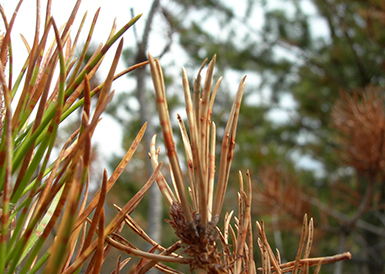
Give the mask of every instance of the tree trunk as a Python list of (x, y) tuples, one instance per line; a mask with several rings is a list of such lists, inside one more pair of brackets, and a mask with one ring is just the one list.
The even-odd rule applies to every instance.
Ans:
[[(149, 192), (150, 197), (149, 201), (148, 222), (147, 233), (156, 242), (160, 243), (161, 239), (162, 223), (162, 214), (163, 210), (162, 197), (157, 185), (155, 183), (151, 188)], [(151, 122), (151, 113), (148, 112), (148, 108), (146, 102), (146, 72), (144, 68), (136, 69), (137, 97), (140, 107), (141, 124), (147, 122), (147, 129), (144, 138), (146, 147), (146, 151), (150, 152), (150, 145), (151, 139), (154, 134), (154, 128)], [(154, 0), (149, 13), (142, 39), (138, 44), (138, 49), (136, 59), (136, 63), (142, 62), (147, 60), (146, 54), (151, 24), (156, 11), (159, 5), (159, 0)], [(151, 160), (148, 157), (147, 164), (147, 168), (150, 175), (152, 171)], [(154, 268), (147, 273), (160, 273)]]

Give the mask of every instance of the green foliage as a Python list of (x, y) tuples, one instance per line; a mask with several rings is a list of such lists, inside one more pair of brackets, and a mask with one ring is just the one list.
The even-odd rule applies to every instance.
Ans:
[[(39, 269), (45, 273), (72, 273), (79, 270), (85, 259), (93, 257), (92, 262), (95, 270), (104, 262), (99, 250), (103, 251), (104, 237), (111, 234), (122, 220), (114, 219), (104, 230), (104, 213), (102, 209), (106, 193), (116, 180), (120, 171), (115, 171), (114, 177), (108, 180), (105, 173), (102, 188), (86, 208), (87, 198), (89, 189), (91, 153), (91, 138), (100, 116), (113, 96), (109, 92), (123, 45), (121, 40), (106, 80), (91, 90), (90, 83), (107, 51), (141, 16), (136, 16), (116, 33), (112, 29), (109, 39), (103, 47), (95, 49), (92, 56), (86, 56), (89, 43), (83, 45), (82, 52), (77, 60), (74, 57), (77, 39), (73, 44), (69, 38), (71, 28), (81, 1), (77, 2), (70, 17), (60, 33), (48, 7), (42, 34), (39, 25), (36, 26), (35, 40), (31, 46), (24, 40), (29, 54), (15, 84), (12, 80), (14, 58), (18, 58), (18, 54), (12, 51), (10, 36), (13, 24), (22, 1), (20, 1), (11, 20), (3, 16), (7, 30), (1, 38), (0, 61), (0, 76), (2, 84), (0, 91), (1, 132), (0, 147), (1, 226), (0, 239), (0, 273), (16, 273), (36, 273)], [(72, 126), (72, 132), (65, 137), (60, 124), (78, 109), (82, 109), (81, 122)], [(89, 239), (82, 248), (81, 244), (75, 248), (75, 244), (81, 230)], [(96, 207), (92, 223), (87, 230), (84, 222)], [(47, 239), (53, 230), (57, 230), (55, 242), (47, 245)], [(90, 100), (97, 94), (98, 100), (95, 108), (91, 113)], [(58, 153), (54, 152), (54, 148), (64, 136), (65, 141)], [(47, 46), (48, 33), (54, 33), (54, 39), (51, 46)], [(89, 40), (91, 40), (98, 10), (89, 31)], [(98, 241), (91, 242), (96, 233), (97, 225), (101, 234)], [(70, 261), (75, 251), (79, 254), (73, 264)], [(58, 78), (54, 79), (55, 67), (59, 72)], [(78, 35), (83, 27), (82, 23), (78, 30)], [(81, 64), (83, 60), (87, 60), (87, 65)], [(128, 162), (130, 154), (124, 158)], [(11, 103), (16, 107), (11, 109)], [(7, 80), (5, 74), (10, 76)]]

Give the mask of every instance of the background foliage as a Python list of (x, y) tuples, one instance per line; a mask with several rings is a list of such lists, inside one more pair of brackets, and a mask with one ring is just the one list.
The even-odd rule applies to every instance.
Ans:
[[(384, 185), (380, 168), (383, 156), (368, 153), (374, 150), (381, 150), (383, 137), (382, 109), (370, 110), (372, 105), (383, 104), (382, 98), (384, 81), (384, 4), (380, 1), (345, 1), (335, 0), (291, 1), (241, 1), (239, 5), (222, 1), (203, 1), (159, 1), (155, 15), (158, 23), (162, 21), (163, 36), (167, 42), (164, 50), (159, 50), (162, 60), (173, 60), (176, 52), (186, 59), (186, 69), (196, 69), (204, 58), (217, 54), (216, 77), (223, 75), (225, 80), (218, 97), (219, 109), (229, 108), (228, 98), (231, 91), (231, 82), (242, 73), (248, 74), (245, 96), (241, 110), (233, 171), (249, 168), (258, 187), (255, 191), (258, 198), (253, 206), (254, 218), (268, 218), (271, 222), (275, 243), (285, 257), (290, 257), (295, 250), (287, 235), (302, 222), (302, 217), (305, 212), (315, 217), (315, 222), (322, 230), (317, 234), (318, 252), (325, 255), (333, 250), (353, 250), (353, 260), (330, 267), (327, 271), (337, 273), (359, 272), (364, 273), (380, 273), (384, 271), (385, 242)], [(181, 85), (169, 74), (168, 89), (173, 94), (180, 94)], [(213, 120), (223, 128), (227, 113), (219, 110)], [(133, 60), (137, 48), (126, 49), (126, 60)], [(235, 189), (229, 189), (228, 204), (234, 204)], [(357, 143), (363, 141), (360, 151), (353, 155), (348, 151), (355, 151)], [(357, 116), (345, 109), (355, 107), (362, 116)], [(353, 141), (354, 131), (366, 131)], [(378, 118), (376, 122), (363, 118), (371, 115)], [(380, 132), (374, 133), (369, 128), (379, 128)], [(375, 92), (377, 100), (367, 92)], [(361, 126), (351, 124), (358, 119)], [(359, 167), (367, 161), (366, 169)], [(136, 123), (130, 122), (128, 126), (133, 127)], [(234, 182), (229, 188), (237, 186)], [(365, 96), (372, 98), (365, 101)]]

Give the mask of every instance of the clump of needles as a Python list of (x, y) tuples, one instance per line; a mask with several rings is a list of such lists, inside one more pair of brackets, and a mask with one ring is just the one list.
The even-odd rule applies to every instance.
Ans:
[[(170, 166), (172, 184), (175, 190), (172, 191), (162, 174), (158, 173), (156, 181), (169, 207), (170, 223), (181, 242), (184, 263), (189, 263), (191, 270), (202, 269), (209, 273), (257, 273), (253, 257), (253, 243), (251, 213), (252, 192), (250, 175), (247, 171), (247, 187), (244, 191), (243, 175), (239, 171), (240, 190), (238, 194), (238, 217), (235, 217), (235, 231), (230, 223), (234, 211), (227, 213), (224, 220), (224, 228), (222, 232), (217, 226), (224, 201), (235, 144), (236, 130), (241, 103), (245, 85), (246, 75), (240, 82), (223, 136), (220, 158), (220, 164), (216, 184), (215, 163), (216, 131), (215, 123), (211, 121), (213, 106), (222, 78), (219, 78), (212, 89), (213, 75), (216, 57), (209, 62), (204, 83), (201, 90), (201, 73), (206, 61), (202, 64), (195, 79), (191, 98), (190, 87), (185, 69), (182, 69), (182, 76), (189, 134), (179, 113), (177, 118), (185, 151), (189, 183), (188, 187), (185, 182), (176, 148), (169, 116), (162, 70), (158, 60), (154, 60), (150, 54), (149, 59), (159, 117)], [(290, 264), (280, 266), (280, 259), (273, 254), (265, 236), (263, 223), (257, 225), (261, 239), (257, 242), (262, 252), (263, 264), (262, 268), (265, 273), (270, 273), (272, 268), (278, 273), (284, 273), (283, 269), (297, 270), (303, 267), (350, 258), (350, 253), (343, 254), (336, 257), (314, 259), (310, 262), (306, 261), (310, 252), (313, 227), (311, 220), (308, 228), (305, 215), (303, 234), (303, 239), (308, 234), (308, 243), (304, 258), (300, 259), (303, 247), (300, 247), (296, 261)], [(159, 165), (158, 160), (159, 151), (155, 144), (156, 136), (153, 136), (149, 155), (154, 169)], [(229, 239), (229, 233), (231, 238), (231, 246)]]
[[(204, 64), (202, 65), (194, 84), (192, 100), (186, 71), (182, 68), (182, 75), (190, 137), (188, 134), (182, 119), (178, 114), (178, 121), (185, 150), (190, 184), (187, 191), (175, 146), (167, 105), (163, 80), (163, 73), (158, 61), (149, 56), (152, 76), (154, 85), (159, 116), (171, 169), (176, 195), (169, 189), (163, 177), (159, 176), (157, 182), (170, 208), (170, 223), (185, 247), (185, 252), (192, 258), (191, 269), (201, 268), (211, 271), (210, 269), (218, 269), (219, 273), (223, 263), (216, 244), (216, 227), (224, 200), (235, 143), (236, 127), (243, 93), (245, 85), (245, 76), (241, 82), (226, 127), (223, 140), (217, 189), (214, 196), (216, 124), (211, 121), (212, 110), (216, 94), (222, 78), (217, 81), (212, 91), (212, 81), (215, 62), (215, 56), (208, 66), (205, 82), (201, 92), (201, 78), (200, 74)], [(157, 167), (157, 152), (155, 148), (155, 136), (150, 154), (153, 165)], [(191, 206), (188, 199), (190, 193)]]

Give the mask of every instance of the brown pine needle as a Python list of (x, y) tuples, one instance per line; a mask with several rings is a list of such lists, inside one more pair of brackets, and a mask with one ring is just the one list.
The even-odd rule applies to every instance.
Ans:
[(104, 213), (104, 209), (103, 207), (100, 214), (99, 223), (99, 227), (98, 244), (95, 255), (95, 260), (93, 269), (92, 273), (95, 274), (99, 274), (103, 261), (104, 238)]
[[(104, 238), (111, 234), (115, 229), (119, 227), (124, 220), (126, 214), (131, 214), (143, 197), (144, 195), (152, 185), (162, 166), (162, 161), (157, 168), (151, 176), (143, 187), (139, 190), (113, 219), (104, 230)], [(75, 272), (84, 262), (97, 247), (98, 243), (97, 241), (94, 241), (80, 256), (71, 266), (64, 270), (62, 274), (70, 274)]]
[[(140, 130), (133, 142), (131, 146), (122, 160), (109, 179), (107, 183), (107, 192), (109, 191), (123, 171), (135, 152), (144, 134), (147, 124), (148, 123), (145, 123)], [(99, 189), (87, 207), (82, 213), (83, 214), (79, 215), (75, 223), (74, 228), (76, 228), (83, 223), (88, 215), (96, 208), (99, 198), (101, 194), (101, 190)]]
[(216, 142), (216, 126), (214, 122), (211, 125), (211, 137), (210, 144), (209, 165), (209, 169), (208, 188), (207, 193), (208, 193), (207, 197), (208, 199), (207, 203), (208, 213), (208, 219), (210, 220), (212, 216), (212, 209), (214, 190), (215, 169), (215, 162)]
[[(332, 256), (322, 257), (313, 258), (301, 259), (299, 261), (299, 267), (300, 267), (306, 264), (305, 263), (309, 265), (309, 266), (313, 266), (333, 263), (344, 260), (350, 260), (351, 258), (351, 254), (350, 252), (346, 252), (344, 253)], [(282, 270), (282, 273), (285, 273), (292, 272), (294, 268), (295, 261), (294, 261), (279, 265), (279, 266)]]
[[(206, 145), (208, 141), (207, 134), (206, 136), (207, 129), (208, 123), (207, 125), (208, 117), (209, 101), (211, 89), (211, 85), (215, 63), (216, 58), (215, 54), (213, 58), (209, 63), (203, 89), (199, 106), (199, 132), (198, 137), (201, 143), (200, 150), (202, 154), (202, 158), (201, 160), (203, 164), (201, 165), (206, 166), (207, 164), (207, 156)], [(205, 170), (204, 173), (205, 175)]]
[(224, 221), (224, 235), (225, 243), (228, 244), (228, 232), (231, 219), (234, 212), (233, 209), (230, 213), (226, 213)]
[(191, 198), (193, 206), (193, 210), (197, 210), (198, 208), (197, 202), (196, 185), (194, 173), (194, 164), (193, 159), (190, 142), (189, 141), (186, 129), (182, 119), (179, 114), (177, 114), (177, 118), (180, 130), (181, 131), (182, 141), (185, 149), (186, 161), (190, 181), (190, 185), (192, 193)]
[(27, 41), (23, 35), (21, 33), (20, 36), (27, 50), (28, 54), (30, 53), (31, 49)]
[(176, 198), (178, 203), (181, 203), (181, 201), (178, 190), (177, 190), (178, 188), (176, 183), (175, 180), (174, 174), (171, 166), (169, 166), (169, 170), (170, 174), (171, 182), (175, 192)]
[[(130, 215), (126, 214), (126, 216), (125, 223), (136, 233), (147, 242), (153, 246), (156, 246), (158, 250), (162, 252), (166, 250), (166, 249), (157, 243), (147, 235), (145, 231), (141, 228), (139, 224), (135, 222), (135, 221)], [(119, 211), (122, 209), (118, 206), (114, 204), (114, 207)]]
[(181, 202), (182, 208), (188, 222), (192, 224), (193, 220), (188, 201), (181, 170), (178, 158), (176, 151), (175, 143), (173, 137), (173, 133), (169, 117), (167, 102), (165, 96), (163, 77), (161, 69), (157, 60), (154, 60), (150, 54), (148, 54), (153, 82), (154, 84), (156, 99), (159, 115), (160, 123), (162, 127), (163, 135), (168, 157), (175, 179), (176, 185)]
[(197, 76), (194, 81), (193, 92), (193, 103), (194, 111), (195, 123), (197, 127), (197, 137), (198, 135), (200, 125), (199, 116), (199, 109), (201, 94), (201, 72), (204, 66), (207, 61), (207, 58), (205, 58), (197, 74)]
[(122, 244), (114, 240), (109, 237), (106, 238), (107, 243), (120, 250), (130, 255), (134, 255), (138, 257), (150, 260), (173, 263), (186, 264), (190, 263), (187, 259), (183, 258), (177, 258), (169, 256), (159, 255), (142, 251)]
[(303, 257), (304, 259), (309, 258), (310, 253), (313, 241), (314, 226), (313, 222), (313, 218), (310, 218), (309, 224), (308, 227), (308, 236), (307, 243), (304, 255)]
[(121, 261), (121, 255), (119, 255), (116, 265), (115, 270), (112, 271), (111, 274), (119, 274), (121, 269), (131, 260), (131, 258), (127, 258), (121, 262), (120, 259)]
[[(278, 262), (272, 251), (267, 239), (265, 232), (264, 226), (264, 222), (262, 220), (260, 225), (258, 221), (256, 222), (260, 237), (261, 237), (261, 242), (262, 242), (266, 252), (269, 259), (269, 266), (271, 262), (273, 264), (273, 268), (277, 273), (281, 273), (281, 269), (279, 267)], [(270, 270), (270, 265), (269, 268)]]
[(105, 199), (107, 192), (107, 172), (108, 171), (104, 170), (101, 190), (101, 194), (93, 217), (91, 225), (88, 231), (87, 237), (86, 237), (82, 251), (83, 252), (91, 243), (98, 224), (101, 212), (102, 212)]
[(211, 122), (211, 120), (213, 109), (213, 107), (217, 92), (219, 88), (220, 84), (222, 81), (222, 77), (220, 77), (217, 81), (215, 85), (212, 93), (210, 98), (210, 102), (208, 112), (208, 124), (212, 123)]
[[(186, 111), (188, 122), (190, 137), (191, 146), (191, 150), (193, 158), (193, 169), (196, 175), (202, 171), (198, 169), (198, 163), (199, 159), (198, 152), (198, 128), (196, 122), (195, 116), (194, 115), (194, 111), (191, 99), (190, 90), (188, 79), (186, 72), (184, 68), (182, 68), (182, 79), (184, 91), (184, 95), (186, 107)], [(192, 186), (192, 191), (195, 195), (196, 210), (199, 210), (199, 206), (197, 202), (199, 198), (196, 182), (194, 186)]]
[(229, 229), (230, 227), (230, 232), (231, 238), (233, 245), (233, 253), (236, 254), (238, 249), (236, 235), (234, 230), (232, 226), (230, 224)]
[[(157, 177), (156, 181), (160, 190), (168, 205), (171, 206), (173, 202), (177, 200), (173, 193), (164, 177), (160, 171)], [(154, 135), (151, 140), (150, 147), (150, 152), (149, 156), (151, 161), (152, 168), (155, 169), (158, 165), (159, 164), (158, 159), (158, 151), (155, 150), (156, 140), (156, 135)]]
[(293, 274), (297, 274), (299, 267), (299, 261), (301, 257), (301, 256), (305, 241), (306, 241), (306, 235), (308, 231), (307, 226), (307, 214), (305, 214), (303, 219), (303, 223), (301, 237), (298, 250), (296, 255), (294, 267)]
[(212, 221), (216, 224), (218, 221), (219, 217), (223, 204), (225, 194), (227, 186), (228, 175), (230, 170), (232, 151), (234, 148), (234, 144), (229, 143), (234, 140), (235, 136), (236, 124), (240, 107), (241, 102), (243, 93), (245, 86), (245, 76), (241, 81), (238, 90), (237, 94), (232, 107), (228, 122), (227, 123), (223, 137), (221, 155), (219, 173), (216, 195), (215, 194), (213, 213)]
[[(179, 241), (177, 242), (162, 252), (160, 255), (162, 255), (166, 256), (171, 254), (182, 246), (181, 241)], [(138, 274), (142, 274), (147, 273), (148, 269), (149, 270), (159, 262), (157, 261), (150, 261), (142, 267), (138, 273)]]
[(247, 195), (248, 199), (246, 208), (248, 209), (246, 212), (246, 218), (249, 220), (245, 220), (248, 222), (248, 227), (247, 231), (248, 235), (249, 255), (249, 261), (248, 268), (250, 272), (256, 274), (256, 268), (254, 260), (253, 237), (252, 224), (251, 215), (252, 195), (252, 185), (250, 172), (251, 171), (247, 170), (246, 175), (248, 179), (247, 182)]
[(216, 56), (214, 55), (213, 59), (210, 62), (208, 67), (204, 85), (201, 98), (199, 104), (199, 117), (198, 138), (198, 149), (199, 153), (198, 164), (202, 166), (201, 173), (202, 178), (199, 178), (198, 182), (199, 204), (201, 219), (201, 225), (204, 229), (208, 222), (207, 192), (208, 188), (208, 174), (209, 170), (207, 169), (209, 158), (208, 144), (209, 140), (208, 132), (208, 117), (209, 101), (211, 89), (211, 85), (215, 63)]

